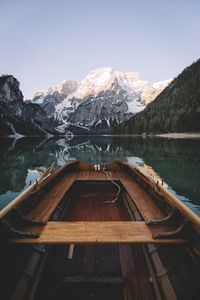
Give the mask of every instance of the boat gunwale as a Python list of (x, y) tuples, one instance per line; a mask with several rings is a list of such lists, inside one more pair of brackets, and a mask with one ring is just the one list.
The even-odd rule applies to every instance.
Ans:
[(34, 182), (23, 191), (15, 198), (10, 202), (2, 209), (0, 211), (0, 220), (4, 218), (8, 214), (15, 208), (19, 206), (24, 204), (29, 198), (32, 195), (30, 194), (36, 191), (34, 190), (38, 187), (40, 191), (48, 185), (52, 180), (54, 181), (55, 179), (69, 168), (72, 166), (74, 166), (79, 162), (77, 161), (73, 161), (65, 164), (56, 170), (52, 173), (43, 178), (43, 176)]
[[(124, 168), (127, 170), (133, 175), (138, 177), (144, 182), (162, 199), (164, 203), (172, 208), (176, 207), (179, 211), (182, 217), (192, 222), (192, 226), (197, 233), (200, 234), (200, 218), (193, 212), (180, 200), (169, 191), (153, 179), (143, 172), (137, 167), (131, 165), (126, 162), (121, 162), (117, 161), (106, 165), (106, 170), (117, 170), (125, 172)], [(35, 183), (30, 186), (0, 211), (0, 220), (4, 217), (10, 212), (12, 212), (12, 208), (25, 204), (26, 200), (28, 200), (32, 192), (34, 192), (38, 195), (40, 191), (41, 192), (53, 182), (56, 184), (56, 180), (61, 176), (62, 176), (64, 172), (68, 170), (72, 167), (72, 171), (82, 171), (93, 170), (93, 165), (77, 160), (73, 161), (65, 164), (55, 171), (50, 175), (44, 178), (41, 182)], [(33, 190), (38, 185), (39, 187), (39, 192)], [(120, 181), (123, 186), (123, 182), (119, 177), (116, 181)], [(86, 181), (95, 181), (95, 177), (94, 179), (89, 179)], [(74, 182), (79, 181), (77, 177)], [(104, 180), (98, 180), (99, 182)]]
[(177, 208), (182, 216), (191, 221), (194, 228), (200, 235), (200, 217), (196, 214), (189, 208), (180, 200), (168, 190), (159, 183), (154, 178), (150, 177), (142, 171), (136, 166), (132, 166), (128, 164), (125, 162), (120, 162), (118, 163), (126, 167), (135, 174), (135, 175), (140, 177), (143, 181), (147, 183), (149, 187), (151, 187), (157, 194), (159, 196), (173, 208)]

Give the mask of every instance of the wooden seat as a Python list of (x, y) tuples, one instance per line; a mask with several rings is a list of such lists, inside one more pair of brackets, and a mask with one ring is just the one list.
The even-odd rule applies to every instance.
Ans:
[(165, 217), (165, 215), (163, 211), (153, 202), (151, 197), (147, 194), (147, 192), (134, 181), (132, 177), (123, 172), (118, 171), (117, 173), (119, 177), (122, 184), (134, 202), (144, 219), (146, 221), (154, 219), (161, 219), (161, 218)]
[(34, 220), (48, 221), (65, 194), (67, 192), (74, 182), (77, 176), (78, 172), (72, 172), (74, 173), (67, 174), (63, 177), (62, 178), (59, 183), (58, 183), (45, 195), (37, 206), (31, 210), (31, 211), (27, 216), (29, 219)]
[(163, 231), (168, 231), (170, 226), (157, 226), (151, 229), (144, 222), (128, 221), (100, 221), (98, 222), (91, 221), (87, 222), (48, 222), (46, 226), (40, 227), (30, 227), (26, 229), (40, 233), (39, 238), (17, 238), (6, 241), (10, 243), (35, 244), (100, 244), (131, 243), (133, 244), (142, 243), (175, 244), (185, 243), (186, 241), (182, 239), (154, 239), (151, 235)]

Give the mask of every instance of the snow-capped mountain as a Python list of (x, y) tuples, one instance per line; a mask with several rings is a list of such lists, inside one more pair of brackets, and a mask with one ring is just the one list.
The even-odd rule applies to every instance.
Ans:
[(73, 80), (64, 80), (58, 85), (44, 89), (35, 93), (33, 96), (33, 101), (38, 103), (38, 104), (43, 102), (43, 101), (46, 96), (53, 95), (56, 97), (57, 97), (58, 102), (60, 102), (65, 99), (68, 95), (72, 94), (73, 92), (77, 90), (77, 82)]
[(114, 70), (110, 67), (107, 67), (91, 71), (79, 84), (75, 81), (67, 80), (56, 86), (37, 92), (30, 100), (34, 103), (41, 105), (49, 116), (58, 124), (60, 129), (63, 128), (76, 132), (80, 130), (87, 133), (89, 131), (101, 133), (106, 133), (110, 131), (113, 126), (125, 119), (143, 110), (149, 102), (153, 101), (158, 94), (172, 81), (168, 80), (151, 85), (149, 82), (141, 80), (137, 72), (122, 72)]

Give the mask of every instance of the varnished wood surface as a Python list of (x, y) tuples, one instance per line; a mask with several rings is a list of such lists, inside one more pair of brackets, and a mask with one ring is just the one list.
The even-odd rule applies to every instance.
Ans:
[[(143, 188), (137, 183), (136, 183), (130, 175), (122, 171), (118, 170), (116, 171), (112, 170), (112, 176), (113, 180), (115, 180), (120, 181), (131, 197), (142, 215), (145, 221), (147, 220), (164, 218), (163, 217), (165, 216), (165, 212), (160, 209), (155, 203), (153, 200)], [(103, 171), (97, 172), (88, 170), (86, 171), (80, 171), (76, 179), (81, 181), (87, 180), (104, 180), (109, 181), (109, 177), (104, 174)]]
[(2, 218), (13, 209), (13, 208), (18, 206), (25, 201), (26, 201), (33, 191), (39, 186), (40, 189), (42, 189), (44, 185), (48, 184), (48, 182), (52, 181), (58, 174), (62, 173), (62, 171), (72, 166), (76, 166), (78, 162), (79, 161), (75, 161), (67, 163), (66, 164), (54, 172), (50, 175), (49, 174), (51, 171), (54, 165), (53, 163), (47, 170), (46, 168), (46, 170), (38, 180), (39, 181), (34, 182), (23, 191), (17, 197), (7, 204), (4, 208), (0, 210), (0, 219)]
[(50, 191), (45, 195), (44, 196), (38, 205), (26, 216), (32, 220), (37, 220), (48, 221), (65, 194), (67, 192), (74, 182), (77, 176), (77, 172), (71, 172), (73, 173), (66, 174), (60, 179), (58, 183), (54, 185)]
[(165, 213), (157, 206), (153, 200), (143, 188), (137, 183), (132, 179), (130, 175), (129, 175), (124, 172), (117, 172), (119, 178), (126, 191), (127, 191), (133, 200), (139, 210), (145, 221), (155, 219), (160, 219), (164, 217)]
[(121, 265), (121, 270), (122, 276), (126, 279), (126, 283), (124, 291), (125, 299), (132, 300), (132, 299), (141, 300), (150, 300), (154, 299), (151, 284), (149, 280), (149, 274), (145, 262), (143, 254), (142, 256), (141, 245), (123, 245), (119, 244), (119, 250)]
[(40, 233), (40, 237), (35, 239), (36, 238), (31, 238), (15, 239), (8, 241), (12, 243), (35, 244), (81, 244), (81, 243), (90, 244), (123, 243), (142, 243), (177, 244), (187, 242), (181, 239), (159, 239), (159, 240), (152, 238), (152, 233), (157, 233), (161, 231), (168, 231), (170, 227), (162, 226), (157, 226), (151, 230), (144, 222), (128, 221), (114, 221), (106, 222), (102, 221), (100, 222), (91, 221), (87, 222), (49, 222), (43, 227), (38, 228), (38, 226), (28, 228), (34, 231)]
[[(48, 220), (62, 199), (65, 200), (65, 195), (69, 188), (75, 188), (71, 198), (71, 189), (70, 192), (70, 203), (64, 217), (63, 222), (50, 222), (44, 227), (36, 227), (25, 228), (25, 230), (32, 230), (36, 232), (40, 232), (41, 236), (37, 239), (15, 239), (9, 241), (10, 243), (41, 244), (59, 244), (56, 248), (64, 247), (65, 260), (61, 261), (60, 256), (53, 255), (50, 262), (55, 261), (60, 271), (66, 262), (66, 271), (60, 275), (73, 276), (75, 272), (78, 276), (82, 275), (91, 276), (108, 274), (108, 268), (111, 275), (117, 276), (122, 276), (126, 281), (124, 288), (124, 299), (129, 300), (141, 300), (154, 299), (154, 295), (152, 292), (152, 286), (149, 280), (149, 274), (141, 248), (145, 246), (138, 245), (144, 243), (151, 244), (155, 243), (180, 244), (187, 242), (181, 239), (168, 239), (156, 240), (152, 238), (152, 233), (167, 231), (171, 228), (163, 226), (149, 227), (142, 221), (138, 222), (130, 220), (129, 216), (121, 196), (116, 203), (110, 203), (106, 204), (105, 201), (114, 199), (116, 194), (116, 187), (109, 181), (109, 177), (102, 172), (96, 172), (89, 168), (85, 170), (79, 168), (63, 176), (42, 199), (42, 200), (32, 213), (33, 219), (43, 219), (46, 215), (46, 220)], [(144, 220), (164, 218), (165, 213), (158, 208), (151, 197), (135, 182), (129, 172), (124, 172), (120, 167), (116, 170), (112, 170), (112, 178), (119, 181), (129, 195), (139, 210)], [(68, 246), (65, 244), (75, 244), (72, 259), (67, 259), (68, 251)], [(70, 299), (75, 298), (70, 296), (71, 286), (65, 289), (65, 293)], [(52, 287), (55, 283), (55, 278), (58, 274), (52, 270)], [(88, 181), (95, 181), (93, 187), (87, 187)], [(104, 185), (103, 181), (110, 184), (111, 188)], [(77, 253), (80, 253), (81, 259), (76, 257)], [(89, 290), (87, 295), (91, 294), (91, 290)], [(73, 289), (77, 292), (77, 286)], [(112, 299), (118, 299), (115, 295)], [(66, 203), (68, 200), (68, 196), (66, 196)], [(121, 292), (116, 292), (121, 296)], [(117, 266), (117, 273), (115, 269)]]
[(192, 224), (196, 231), (200, 234), (200, 217), (196, 214), (179, 199), (173, 194), (165, 187), (147, 174), (145, 174), (145, 172), (139, 168), (130, 165), (126, 162), (120, 162), (119, 164), (122, 166), (126, 166), (127, 170), (128, 170), (134, 173), (140, 178), (144, 181), (147, 182), (150, 187), (154, 189), (158, 187), (159, 192), (157, 193), (162, 196), (165, 201), (172, 207), (176, 207), (180, 212), (185, 217), (192, 222)]
[(126, 207), (120, 195), (118, 199), (115, 203), (106, 203), (116, 198), (117, 188), (111, 183), (102, 183), (98, 181), (94, 184), (78, 183), (80, 184), (74, 186), (72, 199), (68, 208), (64, 216), (64, 220), (71, 221), (110, 221), (131, 220), (129, 215)]
[[(104, 180), (109, 181), (110, 179), (109, 174), (104, 173), (102, 169), (99, 171), (88, 170), (84, 171), (79, 171), (77, 178), (77, 180)], [(112, 173), (112, 179), (115, 180), (119, 180), (119, 176), (117, 175), (116, 171), (113, 170)]]
[[(63, 177), (46, 193), (37, 206), (32, 209), (32, 211), (26, 216), (32, 220), (37, 220), (48, 221), (51, 216), (59, 204), (63, 197), (76, 180), (77, 181), (93, 180), (98, 181), (109, 181), (108, 177), (101, 171), (98, 172), (89, 170), (87, 171), (81, 171), (77, 170), (63, 175)], [(116, 177), (113, 173), (115, 179), (117, 178)], [(80, 210), (80, 207), (76, 208)]]
[[(62, 198), (76, 180), (82, 182), (90, 180), (91, 181), (110, 181), (106, 175), (101, 170), (100, 172), (87, 170), (89, 171), (75, 171), (68, 174), (64, 175), (58, 183), (47, 193), (36, 207), (29, 213), (28, 217), (31, 219), (37, 219), (45, 221), (49, 219), (56, 207), (60, 202)], [(120, 180), (122, 184), (129, 194), (135, 203), (145, 220), (149, 220), (158, 218), (162, 218), (165, 216), (164, 212), (159, 209), (151, 198), (130, 176), (123, 172), (119, 171), (112, 171), (112, 178), (116, 180)], [(101, 197), (102, 205), (105, 201), (114, 200), (117, 190), (115, 186), (112, 195), (106, 192), (106, 188), (102, 186), (102, 190), (99, 195), (95, 190), (93, 196), (94, 200), (91, 204), (90, 211), (94, 205), (95, 197)], [(76, 197), (78, 201), (76, 201), (76, 205), (77, 219), (79, 214), (85, 204), (84, 200), (80, 194), (79, 188), (76, 192)], [(103, 209), (101, 206), (102, 214), (105, 213), (105, 220), (107, 219), (106, 214), (106, 210), (109, 208), (110, 204), (108, 204), (108, 208)], [(116, 207), (112, 205), (112, 209), (110, 211), (111, 214)], [(95, 214), (95, 210), (92, 213), (93, 217)], [(86, 213), (86, 208), (84, 208), (84, 212)], [(75, 216), (75, 212), (74, 210), (73, 216)], [(87, 220), (82, 218), (81, 220)]]

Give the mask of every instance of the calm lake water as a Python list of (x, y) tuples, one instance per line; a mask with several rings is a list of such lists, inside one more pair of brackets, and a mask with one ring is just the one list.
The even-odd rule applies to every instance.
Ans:
[(28, 185), (40, 176), (38, 175), (54, 162), (56, 162), (56, 169), (68, 161), (76, 159), (85, 161), (91, 163), (104, 163), (111, 162), (115, 160), (128, 161), (132, 164), (143, 166), (156, 177), (163, 179), (169, 189), (174, 193), (194, 211), (200, 216), (200, 140), (190, 140), (155, 138), (114, 137), (101, 137), (76, 137), (70, 140), (67, 137), (58, 139), (54, 138), (49, 139), (33, 138), (24, 138), (16, 140), (5, 138), (0, 138), (0, 209), (8, 203)]

